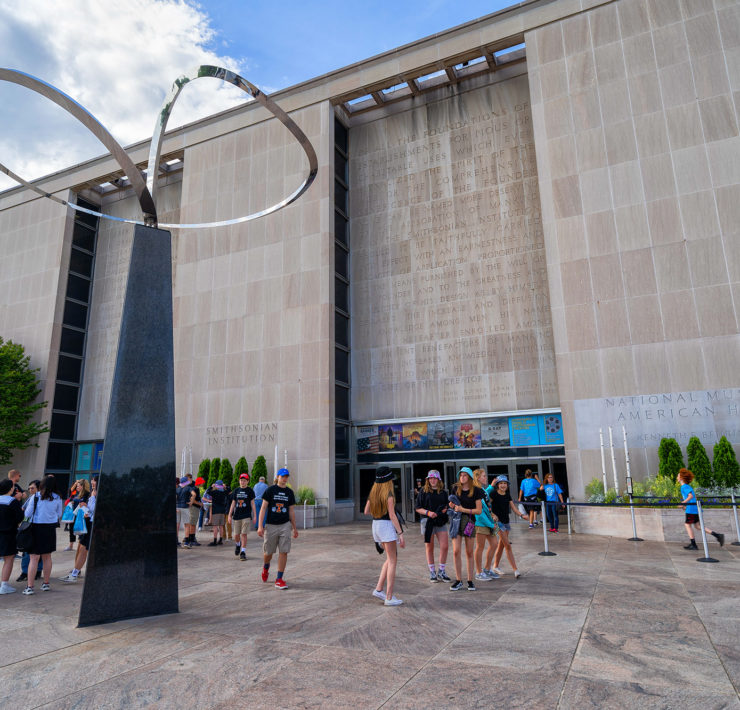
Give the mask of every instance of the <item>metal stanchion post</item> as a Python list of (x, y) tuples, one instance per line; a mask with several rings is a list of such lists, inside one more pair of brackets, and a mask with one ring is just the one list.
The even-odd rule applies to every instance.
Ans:
[(740, 546), (740, 526), (738, 522), (738, 518), (737, 503), (734, 493), (732, 493), (731, 496), (734, 518), (737, 541), (730, 543), (734, 546)]
[(697, 498), (696, 502), (697, 506), (704, 550), (705, 556), (702, 558), (697, 558), (697, 561), (709, 563), (717, 563), (718, 560), (709, 556), (703, 517), (702, 506), (701, 502)]
[(546, 519), (546, 514), (545, 503), (543, 500), (541, 503), (542, 523), (544, 540), (544, 544), (545, 550), (538, 553), (541, 556), (555, 556), (556, 553), (549, 551), (548, 543), (547, 528), (545, 523)]
[(631, 516), (632, 521), (633, 533), (633, 537), (629, 538), (628, 537), (628, 541), (643, 541), (643, 539), (637, 536), (636, 525), (635, 510), (634, 512), (633, 499), (631, 492), (629, 496)]
[(566, 500), (566, 509), (568, 529), (568, 535), (572, 535), (571, 520), (571, 514), (570, 501), (569, 496)]

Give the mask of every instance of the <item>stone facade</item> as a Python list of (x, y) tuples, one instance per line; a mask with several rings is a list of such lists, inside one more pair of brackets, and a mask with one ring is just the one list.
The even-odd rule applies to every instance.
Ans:
[[(633, 475), (655, 472), (659, 436), (699, 434), (709, 446), (721, 432), (740, 444), (740, 378), (737, 371), (740, 289), (740, 148), (737, 107), (740, 73), (740, 3), (735, 0), (533, 0), (276, 93), (275, 98), (307, 134), (319, 153), (319, 178), (297, 203), (264, 219), (221, 229), (173, 230), (174, 331), (177, 447), (192, 446), (193, 459), (265, 455), (271, 467), (275, 445), (296, 473), (293, 485), (310, 485), (329, 502), (329, 520), (334, 520), (334, 120), (349, 128), (352, 366), (351, 415), (354, 422), (562, 410), (570, 492), (575, 498), (601, 469), (597, 429), (627, 429)], [(226, 219), (260, 209), (292, 192), (303, 176), (303, 155), (291, 136), (260, 107), (252, 103), (168, 133), (162, 155), (182, 158), (181, 178), (167, 180), (160, 193), (161, 220), (183, 223)], [(61, 207), (17, 189), (0, 194), (0, 335), (23, 343), (41, 375), (44, 399), (53, 400), (73, 219)], [(103, 440), (130, 244), (130, 226), (101, 221), (77, 429), (77, 441)], [(51, 194), (95, 197), (111, 215), (137, 216), (136, 202), (127, 190), (101, 197), (89, 187), (109, 180), (118, 167), (104, 156), (38, 181)], [(439, 85), (384, 104), (382, 88), (443, 69)], [(19, 454), (14, 465), (38, 474), (44, 471), (46, 436), (38, 448)], [(523, 43), (520, 60), (499, 66), (496, 51)], [(351, 103), (365, 92), (380, 102), (371, 110), (353, 111)], [(128, 148), (134, 162), (146, 162), (148, 142)], [(624, 473), (624, 458), (618, 446), (618, 468)]]

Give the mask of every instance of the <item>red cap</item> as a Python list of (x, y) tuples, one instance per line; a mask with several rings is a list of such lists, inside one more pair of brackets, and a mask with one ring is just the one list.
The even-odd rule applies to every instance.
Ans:
[(239, 476), (240, 479), (249, 479), (249, 475), (245, 473), (244, 473)]

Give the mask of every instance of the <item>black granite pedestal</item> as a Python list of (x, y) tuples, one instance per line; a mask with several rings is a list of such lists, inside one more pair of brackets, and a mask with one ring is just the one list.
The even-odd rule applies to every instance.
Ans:
[(136, 225), (134, 236), (104, 447), (96, 509), (79, 618), (80, 627), (130, 618), (178, 612), (178, 601), (175, 496), (176, 461), (174, 399), (171, 238), (169, 232)]

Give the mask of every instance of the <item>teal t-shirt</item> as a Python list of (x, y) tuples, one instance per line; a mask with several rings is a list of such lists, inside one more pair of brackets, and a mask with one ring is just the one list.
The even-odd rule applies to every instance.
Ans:
[(687, 514), (688, 513), (698, 514), (698, 508), (696, 504), (696, 495), (694, 490), (692, 486), (688, 484), (682, 484), (680, 489), (680, 493), (682, 497), (682, 500), (686, 500), (690, 493), (692, 496), (692, 502), (688, 503), (685, 510)]
[(549, 502), (559, 502), (558, 495), (563, 493), (561, 487), (556, 483), (554, 484), (545, 484), (544, 489), (546, 496), (546, 500)]

